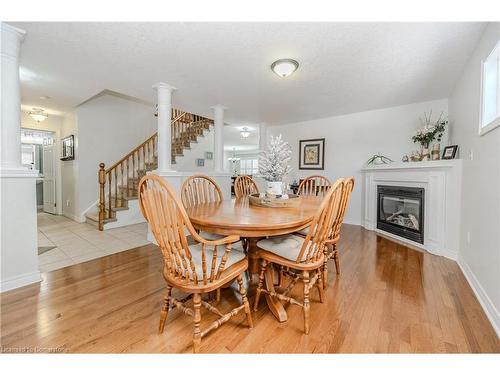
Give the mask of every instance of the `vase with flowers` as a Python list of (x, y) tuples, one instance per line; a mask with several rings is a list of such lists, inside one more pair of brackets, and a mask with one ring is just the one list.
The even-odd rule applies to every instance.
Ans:
[(260, 177), (264, 178), (267, 182), (267, 187), (266, 194), (269, 196), (275, 197), (284, 195), (283, 186), (283, 181), (286, 175), (290, 173), (292, 169), (289, 165), (292, 153), (290, 145), (282, 139), (281, 133), (278, 137), (271, 137), (268, 145), (268, 149), (260, 154), (258, 164)]
[(437, 121), (433, 122), (431, 120), (432, 114), (432, 110), (431, 110), (428, 117), (426, 112), (424, 112), (425, 121), (420, 118), (422, 126), (411, 139), (416, 143), (420, 143), (422, 150), (421, 154), (423, 158), (420, 160), (426, 161), (430, 160), (430, 153), (429, 148), (431, 143), (436, 140), (439, 142), (441, 141), (446, 125), (448, 121), (444, 119), (442, 111)]

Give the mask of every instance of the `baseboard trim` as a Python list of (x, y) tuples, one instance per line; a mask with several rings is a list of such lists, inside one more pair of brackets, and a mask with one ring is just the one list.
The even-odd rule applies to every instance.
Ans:
[(78, 223), (82, 223), (85, 221), (83, 220), (77, 216), (71, 214), (65, 213), (63, 213), (63, 217), (64, 216)]
[(25, 274), (4, 280), (0, 283), (0, 293), (2, 293), (38, 282), (42, 281), (41, 275), (39, 271), (36, 272)]
[(492, 325), (498, 337), (500, 338), (500, 315), (498, 311), (474, 274), (463, 257), (459, 253), (458, 257), (457, 262), (464, 275), (485, 313), (488, 319)]

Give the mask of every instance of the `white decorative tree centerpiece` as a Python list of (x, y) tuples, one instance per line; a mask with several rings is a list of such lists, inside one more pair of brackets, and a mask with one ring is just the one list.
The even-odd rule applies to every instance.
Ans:
[(267, 195), (274, 196), (283, 195), (283, 181), (286, 175), (287, 175), (293, 170), (289, 165), (291, 158), (292, 151), (290, 145), (286, 142), (282, 140), (281, 134), (276, 137), (271, 136), (270, 140), (268, 144), (267, 151), (262, 152), (259, 156), (259, 175), (267, 181)]

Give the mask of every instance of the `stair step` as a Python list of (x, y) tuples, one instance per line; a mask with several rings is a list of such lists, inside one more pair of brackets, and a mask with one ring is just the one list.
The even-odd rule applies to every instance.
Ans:
[[(85, 215), (87, 224), (88, 223), (94, 225), (98, 227), (99, 223), (99, 213), (97, 212), (95, 213), (88, 213)], [(108, 218), (103, 220), (104, 225), (105, 224), (111, 222), (115, 222), (117, 221), (116, 217), (111, 217), (113, 218)]]

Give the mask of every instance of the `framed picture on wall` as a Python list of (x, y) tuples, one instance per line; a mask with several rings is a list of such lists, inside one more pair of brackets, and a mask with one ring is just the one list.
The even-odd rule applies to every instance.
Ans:
[(60, 159), (60, 160), (65, 161), (73, 160), (75, 159), (74, 152), (74, 135), (70, 135), (62, 139), (62, 155)]
[(325, 139), (324, 137), (320, 139), (299, 140), (299, 169), (324, 170)]
[(204, 159), (199, 158), (197, 159), (196, 160), (196, 166), (199, 167), (204, 167), (205, 161)]
[(205, 159), (210, 160), (214, 159), (213, 158), (213, 152), (205, 152)]

